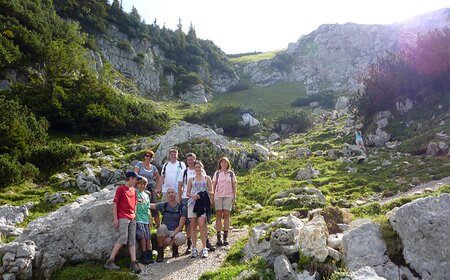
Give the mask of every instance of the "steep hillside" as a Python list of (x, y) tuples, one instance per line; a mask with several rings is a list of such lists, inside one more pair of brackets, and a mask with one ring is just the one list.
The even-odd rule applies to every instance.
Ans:
[(281, 52), (273, 59), (249, 63), (243, 68), (243, 72), (250, 77), (251, 81), (259, 85), (265, 86), (282, 81), (295, 81), (304, 83), (308, 93), (321, 93), (329, 91), (336, 92), (355, 92), (361, 88), (363, 76), (369, 65), (376, 62), (377, 57), (383, 56), (388, 52), (398, 53), (409, 45), (414, 44), (418, 32), (425, 33), (425, 32), (450, 25), (449, 17), (450, 9), (445, 9), (392, 25), (364, 25), (351, 23), (343, 24), (323, 24), (316, 30), (307, 35), (300, 37), (298, 41), (289, 45), (285, 52)]

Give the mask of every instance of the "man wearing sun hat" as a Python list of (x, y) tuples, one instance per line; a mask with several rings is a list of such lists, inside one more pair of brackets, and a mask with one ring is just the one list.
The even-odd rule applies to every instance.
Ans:
[(111, 270), (118, 270), (120, 267), (115, 264), (114, 261), (115, 257), (123, 245), (128, 244), (131, 260), (131, 270), (135, 273), (140, 273), (141, 270), (136, 260), (136, 210), (137, 198), (135, 188), (138, 181), (142, 177), (133, 171), (128, 171), (126, 174), (126, 183), (119, 186), (116, 190), (112, 208), (114, 225), (119, 232), (119, 237), (114, 246), (110, 257), (105, 263), (104, 267)]

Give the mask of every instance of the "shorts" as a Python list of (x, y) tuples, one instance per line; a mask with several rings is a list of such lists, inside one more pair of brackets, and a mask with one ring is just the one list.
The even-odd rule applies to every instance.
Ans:
[[(197, 213), (193, 212), (194, 206), (188, 206), (188, 218), (198, 218)], [(206, 217), (206, 213), (204, 213), (204, 214), (199, 217)]]
[(136, 225), (136, 239), (139, 240), (143, 239), (148, 240), (150, 240), (150, 236), (149, 225), (144, 223), (137, 222)]
[[(184, 206), (184, 207), (188, 208), (188, 202), (189, 198), (182, 198), (182, 203)], [(190, 225), (190, 221), (188, 217), (186, 220), (186, 225), (188, 226)]]
[[(165, 224), (161, 224), (157, 231), (157, 237), (169, 237), (175, 231), (171, 230), (168, 230), (167, 226)], [(186, 237), (183, 232), (179, 232), (174, 236), (173, 241), (176, 246), (180, 246), (186, 243)]]
[(233, 202), (233, 198), (231, 197), (217, 197), (214, 199), (214, 203), (216, 211), (219, 210), (224, 210), (231, 211)]
[(124, 245), (128, 244), (130, 246), (135, 246), (136, 242), (136, 221), (122, 218), (120, 219), (119, 220), (119, 237), (116, 243), (122, 244)]

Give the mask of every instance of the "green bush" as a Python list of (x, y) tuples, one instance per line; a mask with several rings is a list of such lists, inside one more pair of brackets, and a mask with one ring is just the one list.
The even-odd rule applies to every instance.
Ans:
[(26, 163), (23, 165), (19, 162), (13, 157), (7, 154), (1, 154), (0, 157), (0, 189), (13, 183), (18, 183), (22, 182), (26, 180), (31, 180), (38, 175), (39, 171), (34, 165), (30, 163)]
[(241, 125), (240, 122), (242, 119), (240, 115), (246, 111), (238, 105), (227, 104), (227, 105), (218, 107), (214, 106), (208, 106), (205, 110), (191, 113), (185, 116), (185, 120), (192, 123), (205, 124), (213, 126), (222, 127), (226, 135), (238, 136), (239, 135), (245, 135), (248, 131), (248, 127)]
[(292, 112), (287, 112), (280, 116), (275, 122), (278, 127), (281, 127), (281, 125), (287, 125), (291, 127), (296, 132), (304, 132), (309, 128), (312, 126), (312, 120), (310, 115), (304, 111), (290, 111)]
[(0, 115), (2, 116), (0, 120), (0, 153), (6, 153), (18, 157), (27, 157), (30, 151), (30, 147), (34, 147), (43, 144), (47, 139), (48, 122), (43, 118), (37, 119), (34, 114), (30, 112), (26, 107), (20, 105), (18, 101), (10, 99), (3, 95), (0, 95)]
[(297, 99), (291, 103), (292, 106), (297, 107), (302, 107), (309, 106), (310, 103), (314, 102), (318, 102), (321, 107), (326, 108), (333, 108), (334, 104), (334, 98), (333, 94), (329, 93), (318, 93), (320, 94), (316, 94), (303, 96)]
[(69, 140), (66, 139), (62, 141), (50, 141), (47, 145), (39, 146), (32, 150), (31, 154), (30, 161), (42, 171), (48, 171), (53, 170), (59, 167), (64, 164), (71, 159), (75, 158), (80, 153), (76, 146), (70, 143)]

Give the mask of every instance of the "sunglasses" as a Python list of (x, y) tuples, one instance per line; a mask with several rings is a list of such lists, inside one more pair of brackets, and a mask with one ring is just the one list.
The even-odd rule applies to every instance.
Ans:
[(148, 157), (152, 158), (154, 156), (150, 155), (144, 155), (144, 157)]

